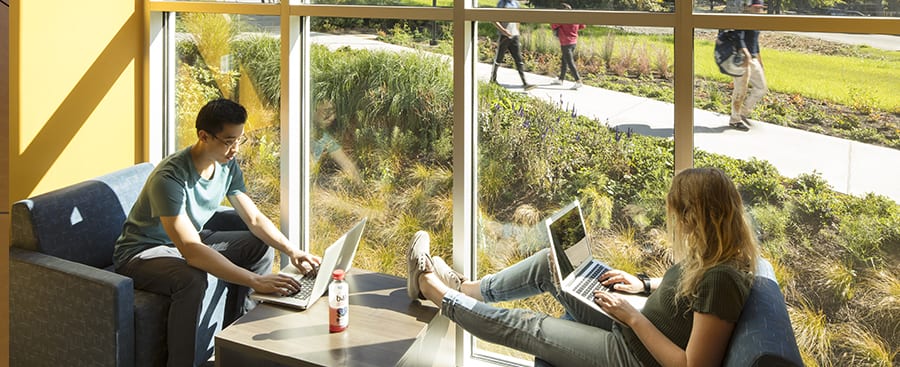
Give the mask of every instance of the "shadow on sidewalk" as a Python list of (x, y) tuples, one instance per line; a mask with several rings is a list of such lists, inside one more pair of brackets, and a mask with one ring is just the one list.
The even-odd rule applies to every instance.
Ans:
[[(649, 136), (668, 138), (674, 137), (674, 128), (654, 128), (645, 124), (621, 124), (614, 127), (617, 128), (621, 131), (626, 131), (631, 128), (632, 133)], [(721, 133), (730, 130), (735, 130), (727, 126), (724, 126), (712, 128), (703, 126), (694, 126), (694, 133)]]

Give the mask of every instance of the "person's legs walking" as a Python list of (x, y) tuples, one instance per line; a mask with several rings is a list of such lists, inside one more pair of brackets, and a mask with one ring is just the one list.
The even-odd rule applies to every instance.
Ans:
[(742, 120), (746, 120), (756, 105), (768, 91), (764, 71), (758, 60), (754, 58), (750, 61), (748, 82), (750, 86), (749, 94), (744, 101), (741, 107), (740, 113)]
[(122, 266), (117, 272), (133, 279), (135, 288), (171, 297), (171, 303), (169, 307), (167, 327), (168, 366), (192, 366), (194, 362), (194, 355), (196, 347), (196, 334), (202, 302), (207, 286), (207, 274), (203, 271), (188, 265), (184, 259), (173, 257), (162, 257), (147, 260), (139, 259), (134, 259)]
[(741, 120), (741, 111), (746, 99), (749, 86), (749, 82), (751, 70), (748, 67), (743, 75), (733, 78), (733, 88), (731, 106), (731, 112), (729, 121), (729, 125), (735, 128), (745, 131), (750, 130)]
[(563, 46), (563, 63), (568, 66), (569, 71), (570, 70), (575, 82), (581, 81), (580, 76), (576, 68), (574, 60), (574, 52), (576, 45), (572, 44), (570, 45)]
[(498, 40), (498, 46), (496, 54), (493, 62), (493, 66), (491, 75), (490, 82), (497, 83), (497, 74), (499, 66), (502, 62), (505, 55), (511, 43), (511, 39), (503, 35), (501, 35)]
[(734, 84), (732, 96), (731, 117), (731, 122), (740, 121), (740, 114), (746, 98), (749, 87), (749, 75), (752, 71), (748, 70), (741, 76), (733, 78), (733, 84)]
[(514, 35), (509, 43), (509, 51), (514, 60), (518, 73), (521, 79), (523, 84), (523, 88), (527, 91), (535, 88), (535, 86), (528, 83), (525, 77), (524, 70), (524, 63), (521, 54), (520, 50), (519, 37)]
[[(205, 230), (200, 233), (202, 241), (216, 250), (236, 265), (260, 275), (271, 274), (274, 260), (274, 250), (248, 231), (222, 231), (214, 232)], [(244, 286), (228, 283), (228, 294), (225, 309), (225, 319), (222, 324), (228, 326), (235, 320), (256, 306), (256, 301), (249, 299), (250, 289)]]
[(558, 79), (560, 83), (565, 80), (565, 76), (567, 71), (568, 64), (567, 59), (567, 46), (561, 46), (560, 47), (561, 51), (560, 70)]
[[(574, 54), (575, 44), (570, 44), (572, 45), (563, 46), (564, 51), (563, 54), (563, 63), (568, 66), (569, 71), (570, 70), (575, 82), (572, 88), (577, 89), (581, 87), (582, 85), (581, 79), (574, 62)], [(564, 77), (564, 75), (561, 76)]]

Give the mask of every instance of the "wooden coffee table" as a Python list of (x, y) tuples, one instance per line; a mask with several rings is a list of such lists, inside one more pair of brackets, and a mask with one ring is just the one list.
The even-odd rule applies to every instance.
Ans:
[[(418, 339), (443, 340), (441, 333), (448, 334), (447, 329), (435, 331), (438, 337), (422, 338), (429, 324), (438, 312), (438, 308), (430, 302), (410, 301), (406, 293), (406, 279), (362, 270), (352, 269), (348, 277), (350, 288), (350, 323), (348, 329), (340, 333), (328, 333), (328, 296), (324, 296), (305, 312), (268, 304), (261, 304), (218, 334), (215, 339), (215, 366), (395, 366), (410, 358), (407, 353)], [(420, 346), (412, 349), (423, 351), (432, 347), (424, 348)], [(452, 336), (447, 342), (437, 342), (446, 345), (452, 342)], [(433, 354), (437, 353), (433, 349), (426, 352)]]

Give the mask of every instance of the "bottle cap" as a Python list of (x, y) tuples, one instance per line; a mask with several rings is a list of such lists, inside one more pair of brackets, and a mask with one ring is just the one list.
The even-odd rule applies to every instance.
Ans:
[(333, 279), (338, 280), (343, 280), (345, 275), (345, 271), (342, 269), (335, 269), (332, 274)]

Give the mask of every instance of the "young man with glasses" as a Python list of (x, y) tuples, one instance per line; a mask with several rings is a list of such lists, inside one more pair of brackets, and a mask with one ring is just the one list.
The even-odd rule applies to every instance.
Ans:
[[(198, 142), (165, 158), (151, 173), (131, 210), (115, 247), (114, 260), (116, 271), (133, 279), (135, 288), (170, 296), (172, 300), (168, 314), (168, 366), (193, 366), (195, 361), (195, 342), (202, 301), (207, 288), (207, 273), (226, 281), (229, 289), (224, 325), (228, 325), (256, 304), (247, 297), (250, 289), (265, 293), (291, 294), (299, 290), (300, 284), (291, 277), (271, 273), (275, 249), (287, 255), (295, 266), (302, 271), (310, 271), (319, 265), (321, 258), (300, 250), (296, 244), (292, 244), (258, 208), (247, 194), (241, 169), (234, 157), (244, 139), (243, 131), (247, 116), (245, 108), (231, 100), (219, 99), (207, 103), (198, 113), (196, 123)], [(226, 197), (247, 229), (231, 231), (212, 231), (204, 228)]]

